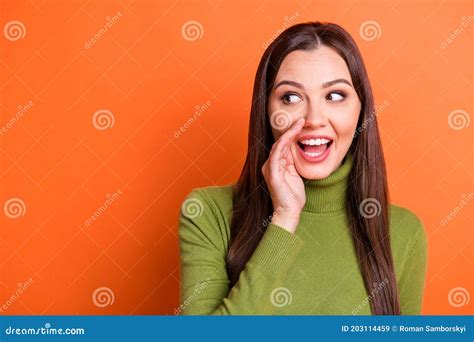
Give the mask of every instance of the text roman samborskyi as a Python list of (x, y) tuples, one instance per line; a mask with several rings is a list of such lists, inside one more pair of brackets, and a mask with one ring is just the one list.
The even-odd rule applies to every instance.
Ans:
[(406, 326), (400, 325), (399, 327), (399, 331), (402, 332), (436, 332), (461, 333), (461, 334), (466, 332), (466, 326), (442, 326), (444, 325), (436, 326), (428, 326), (430, 325), (422, 326)]

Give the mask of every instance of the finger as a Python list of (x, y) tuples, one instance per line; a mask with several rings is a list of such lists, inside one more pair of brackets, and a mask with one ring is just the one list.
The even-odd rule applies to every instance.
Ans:
[(277, 169), (279, 165), (279, 161), (284, 155), (283, 151), (286, 147), (285, 154), (289, 153), (289, 144), (292, 140), (301, 130), (303, 126), (302, 123), (304, 123), (304, 119), (300, 118), (292, 124), (288, 131), (283, 134), (274, 145), (270, 154), (269, 158), (271, 167), (275, 167)]
[(301, 130), (303, 126), (302, 123), (304, 123), (304, 119), (300, 118), (299, 120), (295, 121), (292, 125), (277, 141), (272, 148), (270, 155), (277, 155), (276, 158), (281, 158), (279, 154), (283, 152), (282, 149), (289, 145), (288, 144)]
[(288, 130), (277, 140), (272, 148), (271, 154), (273, 152), (277, 152), (278, 149), (283, 147), (295, 136), (301, 131), (302, 127), (302, 123), (304, 123), (304, 119), (300, 118), (292, 124)]
[(290, 175), (295, 176), (300, 176), (295, 166), (294, 159), (293, 155), (290, 150), (281, 160), (283, 161), (282, 166), (283, 166), (285, 171), (289, 173)]
[(261, 172), (263, 176), (265, 176), (266, 170), (267, 161), (265, 161), (261, 168)]
[(281, 158), (286, 159), (289, 154), (291, 154), (291, 141), (293, 140), (290, 140), (283, 148), (281, 155)]
[(297, 170), (294, 164), (289, 164), (291, 165), (287, 165), (287, 171), (290, 175), (295, 176), (300, 176), (301, 178), (301, 176)]
[(286, 154), (283, 154), (283, 158), (285, 158), (287, 165), (291, 165), (294, 164), (293, 154), (291, 152), (291, 146), (288, 145)]
[(288, 153), (284, 156), (285, 164), (285, 171), (289, 173), (290, 175), (295, 176), (301, 176), (297, 170), (296, 168), (294, 156), (291, 150), (291, 148), (290, 147)]
[(302, 128), (305, 121), (304, 118), (300, 118), (294, 122), (286, 132), (282, 134), (282, 136), (278, 139), (279, 141), (284, 140), (291, 139), (291, 137), (294, 137)]

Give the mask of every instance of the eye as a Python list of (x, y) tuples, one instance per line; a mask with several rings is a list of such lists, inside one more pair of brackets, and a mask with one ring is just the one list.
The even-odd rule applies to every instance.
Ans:
[(338, 102), (342, 101), (346, 97), (344, 93), (336, 92), (330, 92), (326, 97), (327, 100), (334, 102)]
[(286, 104), (295, 103), (302, 99), (301, 98), (299, 95), (291, 93), (286, 93), (288, 94), (284, 94), (281, 98), (282, 102)]

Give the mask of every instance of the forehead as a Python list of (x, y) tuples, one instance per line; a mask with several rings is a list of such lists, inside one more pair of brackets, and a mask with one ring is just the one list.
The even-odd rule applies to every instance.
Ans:
[(276, 77), (275, 84), (282, 80), (290, 80), (299, 82), (309, 88), (315, 86), (319, 87), (321, 83), (340, 78), (345, 78), (352, 82), (349, 70), (346, 63), (340, 55), (332, 49), (326, 46), (321, 46), (318, 48), (310, 51), (300, 50), (293, 51), (285, 57), (279, 69)]

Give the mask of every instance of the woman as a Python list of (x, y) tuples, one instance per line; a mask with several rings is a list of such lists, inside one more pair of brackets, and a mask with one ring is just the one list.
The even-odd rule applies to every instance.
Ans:
[(247, 158), (238, 182), (234, 184), (194, 189), (183, 203), (179, 227), (182, 284), (180, 314), (330, 314), (344, 315), (357, 314), (392, 315), (421, 313), (426, 266), (427, 249), (426, 236), (421, 221), (409, 210), (389, 203), (385, 164), (377, 123), (372, 91), (361, 55), (351, 36), (337, 24), (315, 22), (295, 25), (284, 31), (265, 51), (256, 74), (250, 120)]

